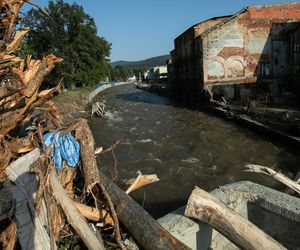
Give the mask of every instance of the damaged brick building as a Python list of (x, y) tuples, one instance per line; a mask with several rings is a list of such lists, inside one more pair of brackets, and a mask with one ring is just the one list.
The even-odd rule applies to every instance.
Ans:
[(274, 5), (248, 7), (231, 16), (218, 17), (196, 24), (175, 39), (175, 48), (171, 53), (172, 63), (169, 67), (173, 73), (172, 80), (173, 91), (181, 96), (187, 101), (194, 102), (205, 90), (213, 96), (225, 96), (225, 98), (244, 97), (248, 96), (251, 86), (265, 86), (275, 93), (283, 88), (299, 90), (300, 54), (300, 3), (290, 3)]

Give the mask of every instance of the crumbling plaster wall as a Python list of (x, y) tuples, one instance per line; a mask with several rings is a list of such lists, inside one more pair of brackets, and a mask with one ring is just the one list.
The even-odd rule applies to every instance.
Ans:
[(268, 39), (270, 31), (270, 26), (265, 24), (262, 26), (250, 25), (250, 20), (247, 12), (246, 12), (206, 34), (202, 37), (203, 41), (203, 60), (204, 84), (219, 83), (233, 83), (256, 82), (256, 74), (258, 62), (262, 57), (268, 57), (270, 53), (270, 49), (265, 49), (268, 47)]
[[(290, 68), (288, 56), (290, 45), (287, 33), (296, 23), (300, 21), (300, 3), (292, 3), (294, 4), (275, 5), (264, 7), (252, 7), (237, 15), (229, 21), (212, 30), (201, 35), (203, 47), (203, 79), (204, 85), (216, 84), (255, 83), (259, 80), (271, 83), (276, 78), (284, 77), (290, 75)], [(265, 69), (262, 74), (261, 64), (264, 63)], [(276, 54), (279, 49), (280, 53)]]

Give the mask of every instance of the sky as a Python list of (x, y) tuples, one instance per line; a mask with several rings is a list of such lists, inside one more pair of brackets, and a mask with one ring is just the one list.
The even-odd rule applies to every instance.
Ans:
[[(277, 0), (193, 0), (154, 0), (150, 1), (142, 0), (64, 0), (70, 3), (75, 2), (83, 7), (88, 14), (94, 18), (98, 28), (98, 35), (103, 37), (112, 44), (111, 61), (123, 60), (130, 61), (141, 60), (156, 56), (167, 54), (174, 48), (174, 39), (194, 24), (213, 17), (233, 14), (247, 6), (261, 5), (266, 4), (293, 2), (288, 0), (283, 1)], [(42, 6), (47, 6), (48, 0), (36, 0), (34, 1)]]

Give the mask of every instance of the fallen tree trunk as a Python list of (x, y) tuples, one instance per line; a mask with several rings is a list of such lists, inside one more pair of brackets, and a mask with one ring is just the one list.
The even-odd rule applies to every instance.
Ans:
[(81, 155), (84, 174), (85, 182), (85, 188), (88, 194), (89, 193), (90, 193), (95, 185), (100, 182), (97, 164), (96, 161), (94, 146), (94, 138), (86, 120), (84, 119), (80, 119), (76, 125), (75, 131), (76, 137), (80, 142), (81, 150)]
[(156, 250), (159, 249), (189, 249), (188, 247), (170, 234), (156, 222), (156, 220), (152, 217), (136, 202), (132, 198), (127, 195), (116, 185), (106, 176), (99, 170), (102, 182), (111, 198), (114, 205), (119, 219), (123, 224), (130, 232), (137, 241), (143, 248)]
[(232, 242), (242, 249), (273, 249), (271, 250), (280, 249), (286, 249), (272, 238), (252, 223), (241, 216), (233, 210), (225, 205), (222, 201), (210, 194), (196, 186), (190, 197), (184, 214), (189, 217), (195, 218), (210, 225)]
[(115, 209), (108, 194), (105, 189), (101, 181), (98, 168), (97, 166), (94, 145), (94, 138), (88, 124), (87, 120), (81, 119), (76, 123), (69, 129), (73, 129), (74, 126), (76, 138), (79, 140), (80, 144), (81, 155), (81, 159), (84, 174), (85, 182), (85, 189), (87, 193), (92, 193), (95, 186), (94, 192), (98, 192), (100, 188), (103, 193), (105, 197), (113, 219), (115, 230), (115, 237), (118, 244), (121, 249), (125, 248), (121, 240), (121, 236), (119, 226), (119, 221), (115, 211)]
[(102, 238), (100, 241), (97, 237), (95, 233), (80, 213), (73, 204), (72, 200), (69, 198), (58, 179), (55, 169), (52, 169), (50, 175), (50, 183), (53, 190), (53, 195), (60, 205), (63, 211), (67, 217), (72, 226), (82, 240), (89, 249), (93, 249), (98, 250), (105, 249), (103, 245)]

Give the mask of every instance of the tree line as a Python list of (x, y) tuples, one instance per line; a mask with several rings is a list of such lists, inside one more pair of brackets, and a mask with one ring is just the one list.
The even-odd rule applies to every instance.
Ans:
[(63, 82), (66, 87), (72, 87), (76, 85), (92, 86), (102, 81), (111, 80), (126, 80), (133, 72), (126, 69), (121, 66), (111, 67), (110, 62), (111, 44), (103, 36), (98, 36), (98, 32), (96, 24), (93, 18), (84, 11), (83, 7), (75, 3), (71, 4), (67, 3), (62, 0), (53, 1), (51, 0), (45, 10), (49, 13), (47, 15), (36, 9), (29, 10), (25, 15), (23, 22), (25, 27), (31, 27), (31, 31), (28, 34), (22, 48), (24, 55), (31, 54), (33, 58), (39, 58), (47, 54), (53, 54), (64, 59), (49, 76), (45, 81), (50, 85), (56, 84), (63, 76)]

